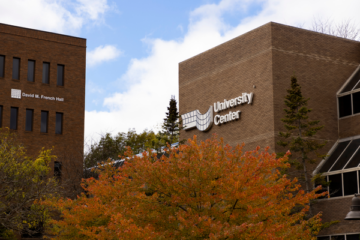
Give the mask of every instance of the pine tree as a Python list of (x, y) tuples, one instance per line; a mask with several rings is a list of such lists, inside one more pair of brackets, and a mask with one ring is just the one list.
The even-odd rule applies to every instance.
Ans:
[(323, 147), (327, 142), (317, 140), (314, 137), (324, 126), (319, 125), (320, 120), (310, 120), (308, 115), (312, 109), (307, 108), (308, 98), (307, 99), (302, 96), (301, 87), (297, 82), (296, 77), (291, 77), (291, 88), (287, 90), (288, 94), (285, 97), (285, 104), (287, 108), (284, 109), (285, 113), (285, 118), (281, 119), (287, 131), (278, 133), (283, 140), (278, 141), (277, 144), (288, 148), (292, 154), (289, 159), (289, 163), (295, 166), (299, 169), (303, 169), (303, 175), (304, 173), (306, 193), (310, 193), (310, 180), (308, 176), (306, 164), (309, 163), (314, 164), (320, 158), (324, 158), (324, 155), (320, 155), (316, 152)]
[(162, 130), (163, 128), (162, 134), (164, 137), (166, 142), (170, 144), (177, 142), (179, 142), (179, 134), (181, 129), (182, 129), (181, 125), (181, 121), (179, 117), (179, 113), (177, 107), (177, 101), (175, 100), (175, 96), (172, 95), (169, 103), (169, 107), (167, 107), (166, 118), (164, 118), (164, 123), (163, 121)]

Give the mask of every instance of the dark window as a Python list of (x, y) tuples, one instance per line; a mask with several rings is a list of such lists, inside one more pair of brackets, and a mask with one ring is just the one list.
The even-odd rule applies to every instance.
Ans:
[(317, 237), (317, 240), (330, 240), (330, 237), (328, 236), (325, 236), (321, 237)]
[(10, 129), (16, 130), (17, 129), (18, 113), (18, 108), (16, 107), (11, 107), (10, 123)]
[(54, 164), (54, 176), (58, 178), (61, 178), (61, 170), (62, 164), (59, 162), (55, 161)]
[(339, 235), (335, 236), (331, 236), (331, 240), (345, 240), (345, 236), (343, 235)]
[(343, 142), (340, 142), (335, 149), (331, 154), (323, 166), (321, 167), (320, 172), (323, 173), (323, 172), (327, 172), (338, 158), (342, 153), (349, 143), (351, 141), (347, 141)]
[(48, 111), (41, 111), (41, 132), (43, 133), (47, 133), (48, 131)]
[(28, 60), (28, 73), (27, 80), (31, 82), (34, 82), (35, 72), (35, 61), (31, 60)]
[(357, 172), (355, 171), (353, 172), (351, 172), (343, 173), (344, 191), (344, 196), (348, 195), (352, 195), (356, 193), (358, 193), (357, 176)]
[(48, 63), (44, 62), (43, 65), (43, 70), (42, 83), (49, 84), (49, 75), (50, 67), (50, 63)]
[(331, 169), (331, 171), (341, 170), (353, 155), (360, 145), (360, 139), (355, 139), (357, 140), (353, 140), (340, 157), (335, 164)]
[(347, 236), (346, 234), (346, 239), (349, 240), (359, 240), (360, 238), (360, 234), (348, 234)]
[(26, 109), (26, 123), (25, 130), (28, 131), (33, 131), (33, 114), (34, 110), (32, 109)]
[(57, 65), (57, 86), (64, 86), (64, 65)]
[(12, 75), (12, 79), (19, 80), (20, 76), (20, 58), (13, 58), (13, 64)]
[(351, 103), (351, 95), (347, 95), (338, 98), (339, 110), (339, 115), (340, 119), (342, 117), (348, 116), (352, 114)]
[(330, 184), (329, 189), (330, 189), (329, 193), (331, 197), (335, 197), (342, 196), (342, 179), (341, 174), (334, 174), (336, 175), (331, 175), (327, 176), (329, 177)]
[(4, 77), (5, 67), (5, 56), (0, 55), (0, 77), (2, 78)]
[(0, 129), (2, 126), (2, 122), (3, 110), (3, 106), (0, 106)]
[(354, 154), (352, 158), (346, 166), (345, 169), (353, 168), (358, 166), (360, 163), (360, 150), (358, 147), (358, 149), (355, 154)]
[(360, 78), (360, 69), (352, 76), (351, 80), (348, 83), (344, 88), (341, 93), (347, 92), (353, 90), (351, 89), (355, 89), (359, 88), (359, 83), (358, 85)]
[(58, 134), (62, 134), (63, 118), (63, 113), (58, 113), (57, 111), (56, 116), (56, 124), (55, 133)]
[(360, 113), (360, 92), (357, 92), (352, 94), (353, 96), (353, 114)]

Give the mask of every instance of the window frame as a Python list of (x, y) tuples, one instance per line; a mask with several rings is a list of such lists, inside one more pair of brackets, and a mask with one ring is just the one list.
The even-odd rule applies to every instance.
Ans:
[[(25, 111), (25, 131), (28, 132), (33, 132), (34, 128), (33, 129), (34, 123), (34, 109), (32, 109), (26, 108)], [(27, 125), (27, 111), (30, 110), (32, 111), (31, 126), (31, 130), (28, 130), (26, 129)]]
[[(64, 117), (64, 113), (62, 112), (56, 112), (55, 117), (55, 134), (58, 135), (62, 135), (63, 133), (63, 127)], [(57, 114), (61, 114), (61, 133), (57, 133), (57, 121), (56, 117), (57, 119)]]
[[(2, 68), (3, 66), (3, 76), (0, 76), (1, 80), (3, 78), (5, 78), (5, 70), (6, 56), (4, 55), (0, 55), (0, 57), (3, 57), (4, 59), (3, 64)], [(1, 65), (0, 67), (1, 69)]]
[[(40, 121), (40, 133), (44, 134), (48, 134), (49, 130), (49, 111), (45, 110), (41, 110)], [(46, 124), (46, 132), (43, 132), (42, 129), (41, 125), (42, 123), (42, 113), (45, 112), (47, 113)]]
[[(49, 85), (50, 85), (50, 69), (51, 67), (50, 62), (47, 62), (43, 61), (42, 68), (42, 84)], [(48, 77), (47, 81), (48, 80), (47, 84), (45, 81), (44, 83), (44, 65), (47, 64), (48, 64), (48, 70), (47, 79)]]
[[(36, 60), (28, 59), (28, 63), (27, 76), (27, 82), (34, 83), (35, 81), (35, 74), (36, 64)], [(33, 73), (32, 75), (33, 81), (29, 81), (29, 62), (34, 62)]]
[[(63, 64), (57, 64), (57, 73), (56, 86), (59, 87), (64, 87), (65, 83), (65, 65)], [(62, 66), (62, 85), (59, 85), (58, 82), (59, 66)]]
[[(10, 130), (18, 130), (18, 126), (19, 112), (19, 107), (14, 107), (10, 107)], [(16, 118), (16, 127), (15, 129), (11, 128), (12, 123), (11, 118), (12, 120), (11, 116), (12, 118), (12, 109), (14, 109), (12, 108), (17, 109)]]
[[(12, 80), (19, 81), (21, 77), (20, 78), (21, 74), (21, 58), (17, 57), (13, 57), (12, 72)], [(18, 79), (15, 79), (14, 76), (14, 60), (17, 59), (19, 60), (18, 73)]]

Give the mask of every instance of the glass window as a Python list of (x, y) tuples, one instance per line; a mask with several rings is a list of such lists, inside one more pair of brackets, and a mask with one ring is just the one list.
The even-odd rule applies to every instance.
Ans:
[(35, 72), (35, 61), (33, 60), (28, 60), (28, 73), (27, 80), (31, 82), (34, 82)]
[(342, 178), (341, 174), (336, 174), (334, 175), (329, 175), (330, 187), (329, 185), (330, 192), (329, 190), (330, 197), (335, 197), (342, 196)]
[(48, 131), (48, 111), (41, 111), (41, 132), (43, 133), (47, 133)]
[(58, 134), (62, 134), (63, 118), (63, 113), (58, 113), (57, 111), (56, 116), (56, 124), (55, 133)]
[(355, 139), (357, 140), (353, 140), (340, 157), (335, 164), (331, 169), (331, 171), (341, 170), (353, 155), (360, 145), (360, 139)]
[(350, 94), (338, 98), (339, 110), (339, 115), (340, 119), (342, 117), (348, 116), (352, 114), (351, 103), (351, 96)]
[(5, 56), (0, 55), (0, 78), (3, 78), (4, 77), (5, 67)]
[(341, 142), (337, 145), (335, 149), (328, 158), (326, 162), (324, 164), (320, 170), (320, 172), (325, 172), (329, 171), (329, 170), (334, 163), (339, 157), (343, 152), (350, 142), (351, 141), (344, 141), (346, 142)]
[(347, 234), (346, 237), (347, 240), (360, 240), (360, 234)]
[(317, 237), (317, 240), (330, 240), (330, 237), (328, 236), (324, 236), (320, 237)]
[(0, 105), (0, 129), (2, 126), (2, 122), (3, 110), (3, 106)]
[(54, 163), (54, 176), (60, 178), (61, 178), (61, 170), (62, 164), (60, 162), (56, 161)]
[(345, 240), (345, 236), (343, 235), (339, 235), (335, 236), (331, 236), (331, 240)]
[(57, 86), (64, 86), (64, 65), (57, 65)]
[(355, 171), (353, 172), (349, 172), (343, 173), (344, 191), (344, 196), (351, 195), (358, 193), (358, 187), (357, 182), (358, 184), (357, 176), (357, 172)]
[(50, 63), (44, 62), (43, 65), (42, 83), (49, 84), (49, 75), (50, 67)]
[(357, 92), (352, 94), (353, 96), (353, 114), (360, 113), (360, 92)]
[(17, 80), (21, 79), (20, 78), (20, 58), (13, 58), (13, 62), (12, 75), (12, 79)]
[(10, 120), (10, 129), (16, 130), (17, 129), (18, 115), (18, 108), (16, 107), (11, 107)]
[(33, 131), (33, 114), (34, 110), (32, 109), (26, 109), (26, 123), (25, 130), (28, 131)]

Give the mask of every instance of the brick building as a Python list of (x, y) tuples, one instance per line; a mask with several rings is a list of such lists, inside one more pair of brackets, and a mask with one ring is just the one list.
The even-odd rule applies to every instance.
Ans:
[(232, 146), (244, 142), (246, 151), (259, 146), (270, 146), (274, 152), (283, 151), (276, 143), (279, 131), (285, 131), (281, 119), (284, 115), (286, 89), (290, 88), (290, 78), (295, 74), (301, 87), (304, 97), (309, 98), (309, 107), (313, 109), (309, 118), (320, 120), (325, 127), (318, 133), (317, 138), (328, 141), (322, 152), (329, 154), (327, 158), (313, 165), (308, 166), (309, 176), (321, 172), (331, 181), (329, 190), (332, 195), (327, 199), (320, 199), (314, 207), (315, 212), (323, 211), (323, 221), (341, 220), (340, 222), (320, 232), (319, 239), (360, 239), (360, 221), (343, 221), (350, 209), (351, 199), (355, 193), (359, 193), (360, 135), (360, 73), (360, 42), (350, 40), (271, 22), (180, 63), (179, 68), (179, 110), (186, 128), (180, 132), (182, 140), (197, 135), (200, 140), (204, 140), (216, 133)]
[(86, 39), (8, 25), (0, 24), (0, 80), (1, 84), (0, 99), (0, 127), (6, 127), (17, 133), (19, 140), (27, 147), (27, 151), (30, 156), (37, 156), (42, 147), (48, 149), (54, 147), (53, 154), (58, 157), (51, 165), (56, 175), (61, 175), (63, 180), (82, 172), (82, 163), (84, 131), (85, 97), (86, 43)]

